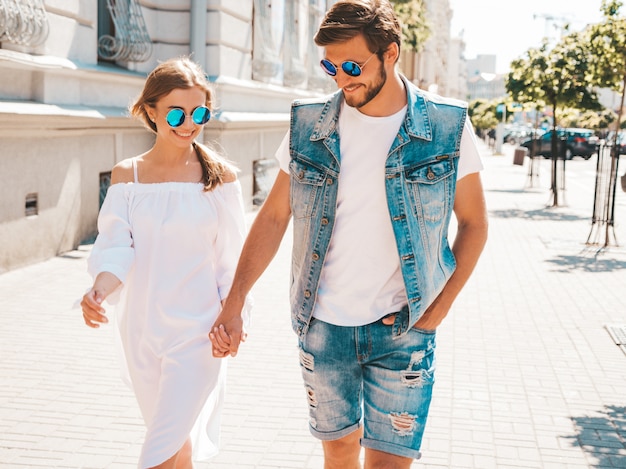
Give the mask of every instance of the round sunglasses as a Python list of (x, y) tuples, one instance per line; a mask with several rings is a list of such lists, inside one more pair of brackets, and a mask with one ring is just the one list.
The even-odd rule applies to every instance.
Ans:
[[(360, 76), (364, 67), (371, 59), (377, 53), (374, 53), (361, 65), (353, 61), (345, 61), (341, 63), (341, 68), (343, 72), (350, 76), (355, 77)], [(320, 62), (321, 67), (328, 75), (332, 76), (336, 76), (337, 72), (337, 68), (333, 63), (326, 59), (322, 59)]]
[[(179, 108), (172, 108), (166, 115), (166, 121), (170, 127), (177, 128), (183, 124), (187, 116), (183, 109)], [(211, 114), (209, 109), (205, 106), (198, 106), (191, 112), (190, 116), (193, 122), (198, 125), (204, 125), (210, 120)]]

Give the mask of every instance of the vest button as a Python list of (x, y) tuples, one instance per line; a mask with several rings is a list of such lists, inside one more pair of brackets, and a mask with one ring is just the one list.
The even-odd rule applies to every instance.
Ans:
[(332, 185), (333, 183), (333, 179), (331, 178), (327, 178), (327, 180), (326, 181), (328, 185)]
[(304, 171), (300, 171), (298, 174), (298, 179), (303, 179), (304, 175)]
[(431, 180), (435, 178), (435, 175), (431, 168), (429, 168), (427, 175), (427, 179)]
[(312, 255), (312, 259), (316, 261), (319, 260), (319, 255), (317, 253), (313, 253)]
[(304, 293), (304, 297), (306, 298), (310, 298), (311, 296), (311, 292), (309, 290), (305, 290)]
[(326, 218), (322, 218), (321, 220), (321, 224), (323, 225), (327, 225), (328, 223), (328, 219)]

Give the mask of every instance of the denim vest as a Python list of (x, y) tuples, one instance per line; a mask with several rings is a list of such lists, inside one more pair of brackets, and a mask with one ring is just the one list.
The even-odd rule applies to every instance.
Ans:
[[(411, 328), (441, 291), (455, 269), (456, 263), (448, 242), (448, 228), (453, 207), (456, 185), (456, 175), (461, 138), (467, 111), (465, 103), (425, 93), (403, 78), (407, 93), (408, 107), (406, 116), (388, 153), (385, 168), (387, 203), (395, 237), (408, 304), (397, 316), (391, 333), (400, 337)], [(290, 153), (290, 201), (293, 219), (293, 244), (290, 297), (292, 312), (292, 325), (301, 340), (306, 334), (316, 299), (320, 276), (331, 239), (335, 219), (338, 181), (341, 165), (339, 138), (337, 128), (342, 92), (338, 91), (329, 97), (310, 100), (296, 100), (292, 105), (289, 149)]]

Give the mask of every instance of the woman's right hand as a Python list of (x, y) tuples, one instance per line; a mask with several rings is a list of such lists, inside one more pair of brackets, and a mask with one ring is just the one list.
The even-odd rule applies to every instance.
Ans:
[(92, 328), (99, 328), (100, 324), (109, 323), (105, 315), (106, 311), (101, 305), (108, 295), (121, 285), (121, 281), (112, 273), (104, 271), (98, 274), (91, 289), (84, 295), (80, 304), (83, 312), (83, 317), (86, 325)]
[(108, 319), (105, 315), (106, 311), (101, 305), (102, 301), (104, 301), (104, 295), (99, 291), (92, 287), (84, 296), (80, 304), (83, 312), (83, 317), (86, 325), (92, 328), (99, 328), (101, 323), (108, 323)]

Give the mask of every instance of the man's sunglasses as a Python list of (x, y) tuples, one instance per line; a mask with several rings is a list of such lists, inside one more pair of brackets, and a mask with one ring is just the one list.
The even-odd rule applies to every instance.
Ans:
[[(353, 61), (345, 61), (341, 63), (341, 68), (343, 72), (350, 76), (354, 77), (361, 76), (362, 70), (369, 61), (377, 53), (374, 53), (361, 65)], [(332, 76), (336, 76), (337, 72), (337, 67), (333, 63), (326, 59), (322, 59), (320, 62), (321, 67), (328, 75)]]
[[(166, 115), (166, 120), (169, 126), (173, 128), (176, 128), (182, 125), (185, 121), (186, 115), (183, 109), (179, 108), (172, 108)], [(191, 113), (190, 116), (193, 122), (198, 125), (204, 125), (210, 120), (211, 114), (209, 109), (205, 106), (196, 107)]]

